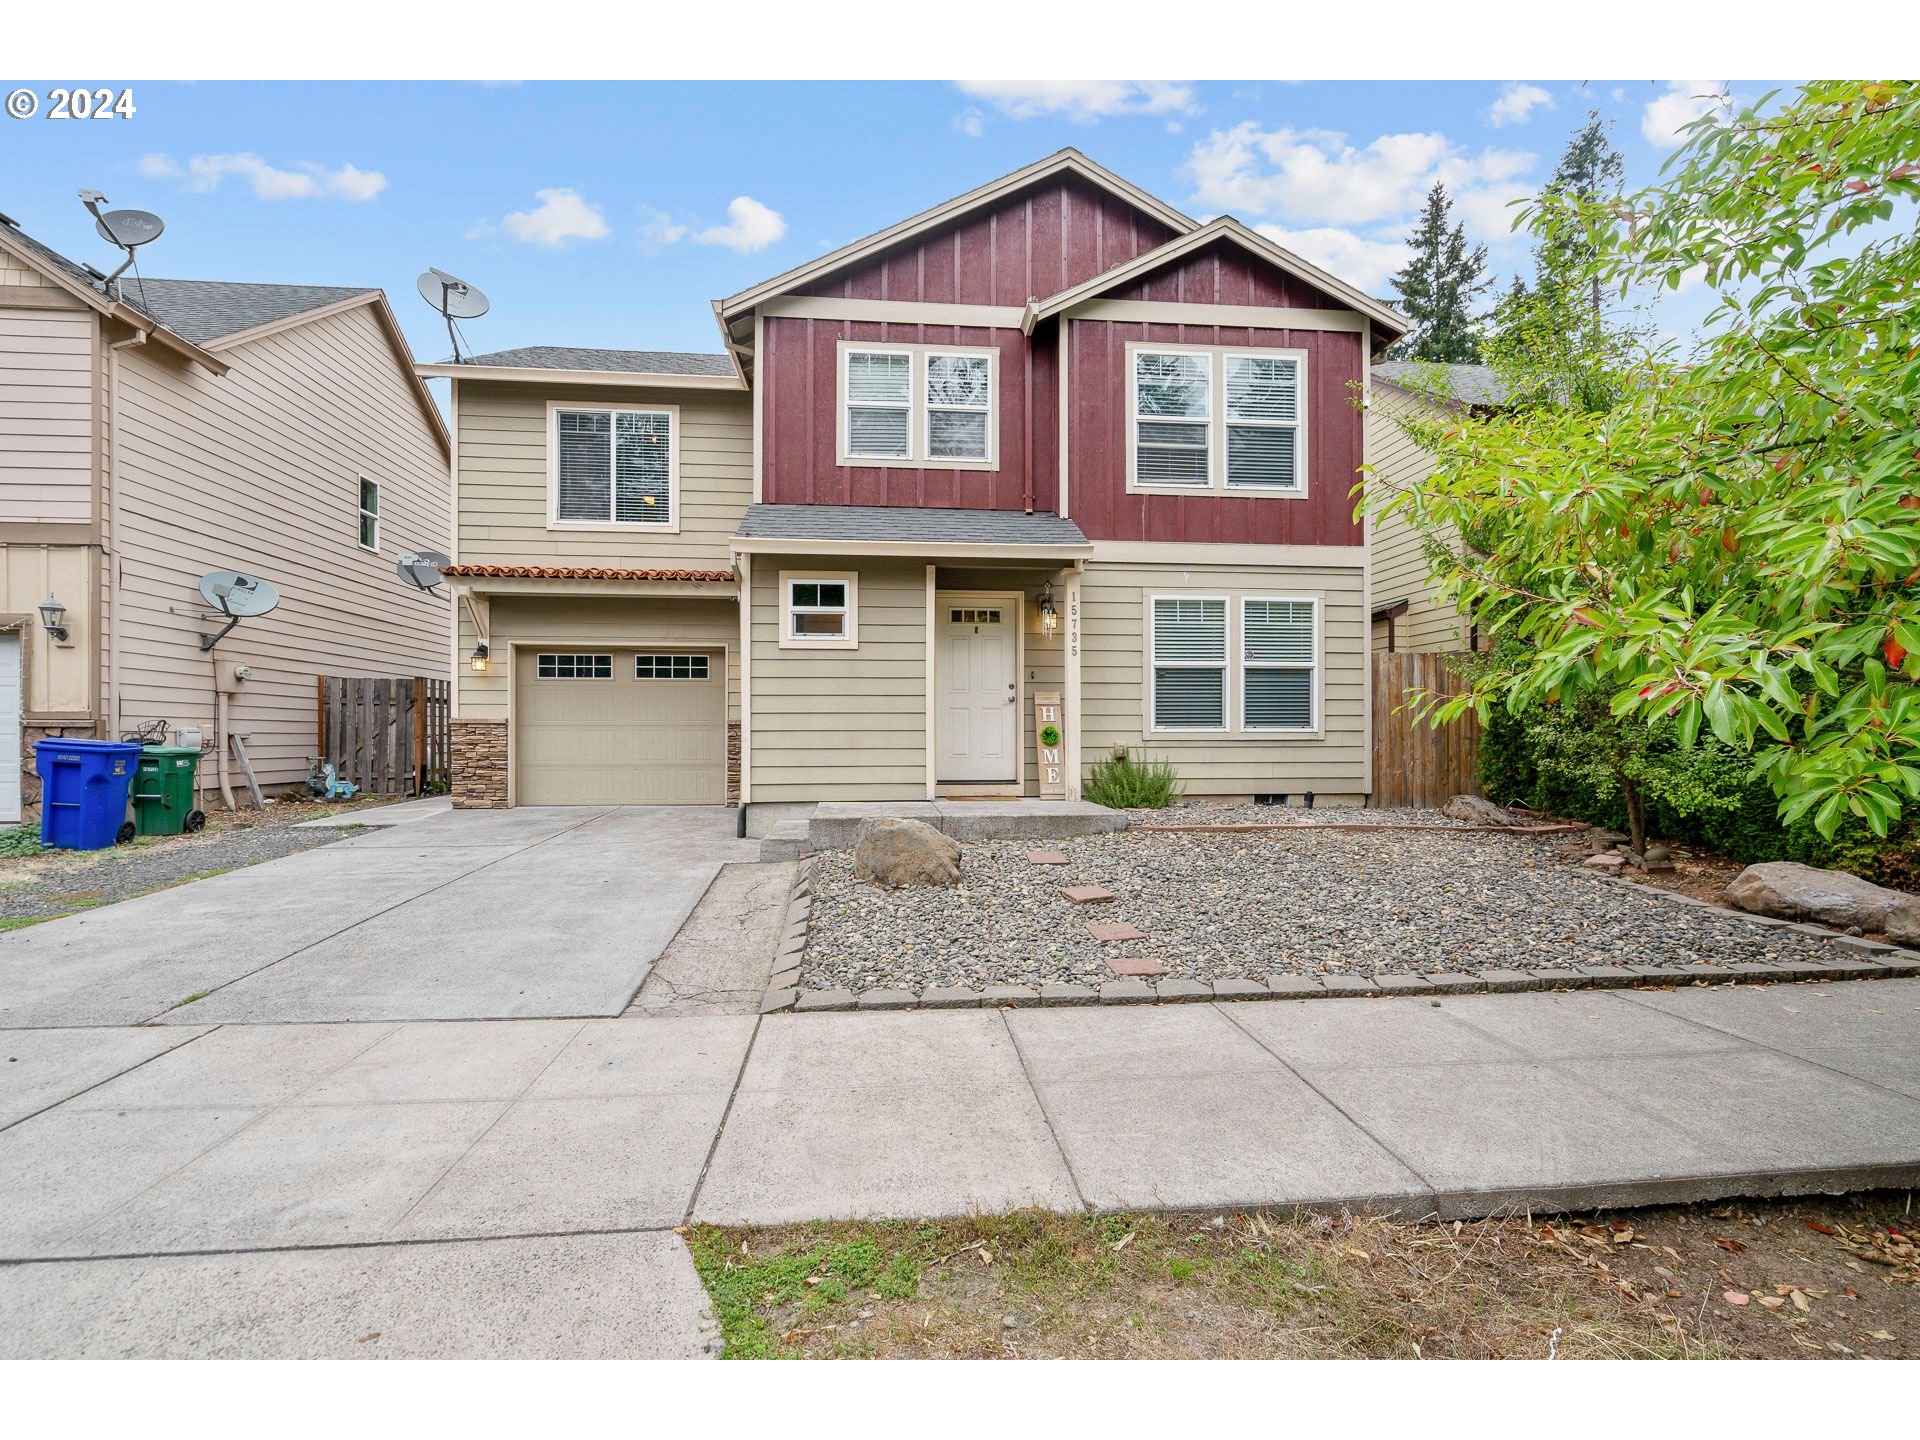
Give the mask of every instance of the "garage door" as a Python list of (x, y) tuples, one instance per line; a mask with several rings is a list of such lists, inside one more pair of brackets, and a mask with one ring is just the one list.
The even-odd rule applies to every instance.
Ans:
[(526, 805), (635, 804), (723, 804), (726, 798), (726, 697), (724, 655), (719, 652), (677, 652), (625, 649), (533, 650), (516, 650), (516, 690), (512, 741), (517, 772), (516, 803)]

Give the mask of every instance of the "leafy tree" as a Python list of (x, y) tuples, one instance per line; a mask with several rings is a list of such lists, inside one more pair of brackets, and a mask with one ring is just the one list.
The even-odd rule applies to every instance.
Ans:
[(1486, 246), (1469, 247), (1463, 225), (1451, 223), (1452, 203), (1441, 183), (1434, 183), (1408, 244), (1414, 255), (1392, 280), (1413, 327), (1393, 349), (1394, 358), (1444, 363), (1472, 363), (1481, 360), (1480, 318), (1474, 303), (1491, 288), (1492, 280), (1486, 273)]
[(1518, 641), (1513, 664), (1475, 675), (1456, 698), (1424, 697), (1423, 708), (1436, 723), (1498, 705), (1517, 715), (1589, 692), (1605, 697), (1608, 715), (1694, 745), (1703, 730), (1751, 758), (1789, 824), (1808, 814), (1828, 838), (1851, 813), (1882, 837), (1920, 788), (1920, 240), (1920, 84), (1826, 81), (1697, 120), (1659, 183), (1618, 203), (1550, 187), (1526, 217), (1535, 237), (1562, 253), (1587, 256), (1585, 275), (1622, 296), (1636, 287), (1704, 281), (1717, 297), (1701, 343), (1681, 362), (1658, 352), (1603, 364), (1615, 398), (1605, 405), (1527, 405), (1465, 425), (1450, 416), (1409, 416), (1404, 423), (1438, 458), (1433, 476), (1417, 490), (1375, 492), (1367, 507), (1404, 510), (1422, 531), (1454, 531), (1469, 540), (1435, 565), (1439, 591), (1488, 632)]

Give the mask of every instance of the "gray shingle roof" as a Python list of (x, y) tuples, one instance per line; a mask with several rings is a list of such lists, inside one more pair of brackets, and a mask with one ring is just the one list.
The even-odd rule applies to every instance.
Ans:
[(941, 544), (1030, 545), (1038, 547), (1086, 546), (1090, 543), (1074, 523), (1050, 512), (938, 508), (779, 504), (750, 504), (737, 534), (739, 538), (872, 541), (912, 545)]
[(1416, 361), (1395, 361), (1375, 364), (1371, 369), (1374, 377), (1424, 395), (1432, 394), (1468, 405), (1500, 405), (1506, 401), (1506, 387), (1495, 370), (1488, 366), (1477, 364), (1446, 364)]
[(530, 346), (465, 357), (466, 364), (500, 367), (730, 377), (735, 373), (732, 361), (726, 354), (597, 349), (553, 346)]
[(147, 278), (142, 280), (129, 273), (119, 283), (121, 298), (188, 340), (200, 344), (376, 292), (375, 288)]

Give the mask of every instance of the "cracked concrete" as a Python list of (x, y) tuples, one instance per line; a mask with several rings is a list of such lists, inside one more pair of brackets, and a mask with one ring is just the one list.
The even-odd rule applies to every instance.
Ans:
[(629, 1017), (671, 1017), (759, 1013), (783, 929), (795, 868), (795, 862), (725, 865), (664, 953), (659, 957), (626, 1013)]

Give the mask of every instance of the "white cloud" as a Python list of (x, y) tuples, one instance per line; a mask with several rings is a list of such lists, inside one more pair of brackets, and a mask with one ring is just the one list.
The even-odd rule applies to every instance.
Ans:
[(531, 210), (507, 213), (497, 226), (483, 223), (466, 233), (469, 239), (489, 238), (503, 232), (509, 239), (546, 248), (560, 248), (575, 240), (597, 241), (609, 237), (611, 231), (600, 209), (586, 200), (577, 190), (565, 187), (551, 187), (537, 190), (534, 197), (542, 203)]
[(1670, 150), (1680, 143), (1682, 126), (1724, 104), (1724, 83), (1719, 81), (1695, 80), (1691, 81), (1670, 81), (1665, 92), (1644, 105), (1641, 122), (1642, 134), (1650, 144), (1661, 150)]
[(710, 227), (693, 236), (694, 243), (723, 246), (743, 254), (762, 250), (779, 240), (786, 232), (786, 222), (778, 212), (743, 194), (732, 200), (728, 207), (729, 225)]
[(979, 109), (971, 107), (965, 111), (953, 117), (952, 126), (958, 132), (970, 138), (980, 138), (984, 131), (984, 115)]
[(646, 248), (656, 248), (677, 243), (685, 238), (690, 233), (690, 226), (673, 220), (668, 213), (649, 207), (642, 207), (644, 217), (637, 234)]
[(1187, 166), (1195, 182), (1194, 204), (1247, 217), (1271, 217), (1301, 226), (1364, 225), (1399, 219), (1413, 210), (1436, 181), (1444, 184), (1457, 203), (1477, 206), (1488, 193), (1501, 198), (1525, 190), (1511, 182), (1531, 169), (1536, 157), (1526, 152), (1490, 148), (1473, 155), (1438, 132), (1382, 135), (1357, 148), (1341, 133), (1284, 128), (1267, 132), (1251, 121), (1226, 130), (1216, 130), (1194, 147)]
[(1554, 99), (1548, 91), (1538, 85), (1507, 82), (1488, 113), (1489, 123), (1497, 128), (1505, 125), (1526, 123), (1534, 109), (1543, 107), (1549, 110), (1556, 108)]
[(1370, 294), (1381, 295), (1389, 293), (1391, 277), (1404, 267), (1410, 255), (1404, 240), (1382, 240), (1369, 238), (1339, 227), (1322, 227), (1292, 230), (1273, 225), (1260, 225), (1257, 232), (1297, 255)]
[(1181, 82), (1042, 80), (1038, 81), (961, 81), (957, 87), (964, 93), (991, 106), (1010, 118), (1021, 120), (1060, 115), (1076, 123), (1091, 124), (1104, 117), (1128, 115), (1193, 114), (1199, 109), (1192, 86)]
[(304, 199), (338, 199), (353, 203), (371, 202), (389, 183), (381, 172), (361, 169), (349, 163), (333, 169), (311, 162), (298, 162), (293, 169), (279, 169), (252, 153), (192, 156), (184, 166), (164, 153), (147, 153), (137, 162), (142, 176), (153, 179), (184, 179), (190, 192), (204, 193), (214, 191), (230, 174), (247, 180), (257, 198), (265, 200)]

